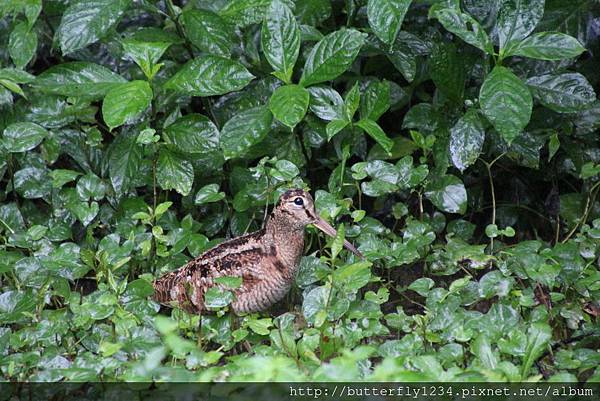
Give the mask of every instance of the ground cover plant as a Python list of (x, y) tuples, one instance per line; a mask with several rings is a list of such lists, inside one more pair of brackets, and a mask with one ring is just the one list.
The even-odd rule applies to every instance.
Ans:
[[(7, 0), (0, 5), (0, 378), (15, 381), (290, 380), (599, 381), (600, 245), (600, 105), (595, 92), (600, 82), (600, 3), (590, 0), (412, 0), (200, 0), (179, 2), (143, 0)], [(287, 188), (310, 188), (321, 216), (340, 229), (333, 241), (310, 229), (297, 281), (285, 301), (268, 311), (235, 317), (228, 311), (231, 292), (210, 292), (205, 300), (216, 313), (197, 317), (178, 310), (163, 310), (151, 299), (153, 279), (180, 266), (225, 239), (260, 228), (277, 197)], [(362, 262), (341, 248), (344, 237), (353, 242), (366, 257)]]

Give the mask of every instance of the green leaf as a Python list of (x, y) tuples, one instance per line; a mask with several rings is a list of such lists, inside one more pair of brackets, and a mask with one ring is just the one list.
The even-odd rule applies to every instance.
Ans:
[(550, 74), (532, 77), (527, 80), (527, 84), (535, 97), (545, 106), (560, 113), (565, 113), (578, 112), (596, 100), (596, 95), (594, 89), (583, 75), (579, 73), (564, 73), (558, 75)]
[(63, 14), (58, 28), (56, 33), (63, 54), (67, 54), (83, 48), (96, 41), (104, 37), (108, 32), (118, 21), (125, 11), (131, 5), (131, 0), (80, 0), (70, 4)]
[(273, 324), (271, 318), (263, 318), (261, 319), (252, 319), (247, 322), (249, 328), (257, 334), (262, 335), (268, 335), (270, 332), (270, 328)]
[(127, 57), (134, 61), (142, 70), (148, 79), (151, 81), (161, 66), (156, 64), (171, 44), (168, 42), (145, 42), (129, 39), (122, 42), (123, 48)]
[(477, 111), (470, 110), (450, 129), (449, 153), (454, 166), (463, 171), (477, 160), (481, 151), (485, 138), (485, 129)]
[(310, 95), (310, 111), (320, 118), (327, 121), (338, 120), (344, 120), (344, 110), (345, 106), (342, 98), (338, 92), (331, 88), (322, 86), (315, 86), (308, 88)]
[(8, 51), (14, 64), (18, 68), (24, 68), (30, 61), (36, 53), (38, 42), (37, 34), (33, 31), (27, 23), (22, 22), (15, 27), (11, 33), (9, 38)]
[(47, 169), (45, 168), (31, 167), (27, 167), (17, 171), (14, 175), (14, 188), (23, 198), (32, 199), (42, 198), (50, 193), (52, 188)]
[(498, 363), (498, 359), (496, 355), (493, 351), (490, 343), (488, 337), (484, 334), (480, 334), (473, 342), (471, 346), (471, 350), (473, 354), (477, 356), (480, 361), (482, 366), (486, 369), (492, 370), (497, 368)]
[(458, 177), (451, 175), (446, 175), (436, 179), (428, 184), (425, 189), (425, 195), (436, 207), (444, 212), (464, 214), (466, 212), (467, 204), (467, 193), (463, 183)]
[(6, 151), (13, 153), (24, 152), (33, 149), (39, 145), (49, 134), (47, 130), (37, 124), (29, 122), (18, 122), (10, 125), (5, 129), (0, 143), (1, 143)]
[(375, 34), (386, 44), (391, 45), (395, 41), (401, 26), (412, 0), (368, 0), (367, 11), (368, 21)]
[(387, 152), (390, 152), (394, 143), (385, 133), (381, 128), (375, 121), (368, 119), (361, 119), (356, 125), (364, 130)]
[(439, 43), (433, 46), (432, 53), (429, 58), (429, 69), (430, 75), (436, 86), (442, 93), (456, 103), (462, 103), (464, 91), (466, 71), (463, 62), (464, 56), (458, 53), (456, 46), (451, 43)]
[(223, 56), (229, 56), (234, 45), (234, 36), (232, 28), (229, 25), (220, 15), (208, 10), (187, 8), (182, 14), (184, 26), (187, 36), (191, 42), (201, 50), (213, 54)]
[(331, 140), (334, 136), (351, 123), (349, 121), (345, 119), (341, 120), (336, 119), (329, 122), (326, 127), (327, 141)]
[(122, 125), (134, 123), (146, 109), (150, 106), (153, 96), (152, 90), (148, 82), (139, 80), (123, 84), (112, 89), (107, 93), (102, 105), (102, 111), (103, 117), (110, 130)]
[(220, 15), (225, 19), (236, 26), (243, 27), (260, 22), (263, 18), (272, 0), (230, 0), (227, 5), (220, 10)]
[(318, 83), (335, 79), (349, 68), (358, 54), (365, 40), (366, 35), (354, 29), (349, 29), (343, 28), (327, 35), (314, 46), (307, 57), (302, 76), (299, 84), (305, 87)]
[(234, 289), (238, 288), (242, 285), (243, 281), (243, 277), (222, 276), (220, 277), (216, 277), (214, 280), (215, 283), (222, 285), (229, 289)]
[(217, 202), (225, 198), (225, 192), (219, 192), (219, 184), (208, 184), (201, 188), (196, 194), (194, 200), (194, 204), (198, 205), (210, 203)]
[(431, 278), (423, 277), (425, 278), (420, 278), (412, 282), (408, 287), (408, 289), (417, 292), (420, 296), (426, 297), (430, 291), (434, 286), (434, 282)]
[(366, 261), (361, 261), (352, 264), (343, 266), (337, 269), (333, 273), (333, 278), (335, 285), (342, 288), (349, 293), (356, 293), (361, 288), (368, 284), (371, 276), (371, 272), (369, 268), (373, 263)]
[(54, 169), (49, 174), (52, 179), (52, 184), (53, 188), (61, 188), (64, 184), (69, 182), (74, 181), (82, 174), (75, 171), (64, 169)]
[(277, 88), (273, 93), (269, 101), (269, 108), (275, 118), (292, 129), (303, 119), (307, 111), (310, 99), (310, 94), (304, 87), (297, 85), (287, 85)]
[(552, 329), (547, 323), (533, 323), (529, 328), (527, 334), (527, 345), (523, 359), (523, 362), (521, 370), (521, 379), (524, 380), (529, 376), (529, 371), (539, 356), (543, 353), (552, 337)]
[(530, 36), (523, 40), (509, 43), (503, 57), (514, 56), (522, 56), (531, 58), (551, 61), (577, 57), (586, 50), (576, 38), (562, 33), (545, 32), (541, 32)]
[(318, 287), (315, 287), (306, 294), (303, 301), (302, 310), (304, 316), (307, 322), (311, 323), (318, 327), (320, 326), (319, 321), (320, 320), (318, 316), (320, 312), (326, 311), (327, 302), (331, 289), (325, 286)]
[(229, 159), (241, 156), (252, 146), (262, 141), (270, 131), (272, 120), (272, 115), (268, 108), (260, 106), (240, 112), (224, 124), (221, 134), (221, 141), (220, 145), (226, 159)]
[(170, 125), (165, 128), (163, 134), (166, 142), (174, 144), (181, 152), (196, 154), (202, 154), (213, 153), (219, 151), (219, 139), (220, 135), (218, 130), (214, 123), (205, 116), (200, 114), (189, 114), (178, 119)]
[(376, 121), (390, 108), (391, 94), (390, 82), (386, 80), (378, 81), (373, 79), (367, 86), (361, 94), (360, 105), (360, 115), (361, 119), (367, 118)]
[(196, 96), (209, 96), (220, 95), (243, 89), (254, 77), (242, 64), (224, 57), (212, 55), (204, 55), (196, 58), (188, 62), (170, 79), (164, 84), (165, 88), (170, 89), (183, 93)]
[(209, 308), (221, 308), (226, 306), (230, 304), (234, 299), (233, 295), (230, 291), (226, 290), (216, 287), (210, 287), (204, 295), (205, 306)]
[(345, 111), (344, 115), (346, 120), (350, 122), (352, 121), (355, 114), (359, 106), (360, 102), (360, 97), (359, 84), (357, 81), (345, 95), (344, 98), (344, 111)]
[(521, 133), (530, 120), (533, 104), (532, 96), (527, 87), (521, 80), (508, 69), (504, 67), (496, 66), (488, 76), (481, 87), (479, 95), (479, 99), (482, 110), (484, 114), (506, 141), (510, 143)]
[(81, 97), (86, 99), (95, 100), (104, 97), (110, 90), (127, 82), (124, 78), (105, 67), (89, 62), (82, 61), (60, 64), (52, 67), (40, 74), (32, 84), (37, 89), (45, 93), (66, 96)]
[(512, 40), (520, 40), (525, 38), (532, 32), (543, 16), (544, 10), (544, 0), (501, 0), (498, 6), (498, 13), (496, 26), (501, 50)]
[(106, 187), (103, 181), (98, 177), (91, 172), (80, 178), (77, 183), (76, 190), (79, 195), (80, 199), (85, 200), (93, 199), (96, 200), (101, 200), (104, 196), (106, 191)]
[(109, 154), (109, 173), (112, 185), (117, 194), (125, 193), (129, 190), (132, 180), (137, 177), (142, 166), (143, 154), (142, 147), (136, 141), (135, 136), (131, 135), (127, 136), (119, 135), (111, 146)]
[(460, 37), (465, 42), (472, 45), (489, 54), (493, 54), (494, 50), (493, 45), (489, 37), (483, 28), (476, 19), (467, 14), (463, 13), (456, 9), (452, 8), (446, 8), (434, 11), (434, 17), (443, 25), (445, 29)]
[(261, 42), (263, 51), (266, 58), (269, 63), (275, 70), (275, 75), (286, 83), (290, 83), (293, 70), (295, 64), (299, 53), (300, 45), (300, 32), (294, 14), (286, 4), (279, 0), (273, 0), (264, 18), (261, 34)]
[(190, 161), (185, 159), (178, 154), (165, 147), (160, 150), (157, 165), (157, 172), (156, 176), (158, 183), (163, 189), (168, 190), (173, 189), (182, 195), (185, 196), (189, 194), (191, 190), (194, 178), (194, 172), (193, 167)]

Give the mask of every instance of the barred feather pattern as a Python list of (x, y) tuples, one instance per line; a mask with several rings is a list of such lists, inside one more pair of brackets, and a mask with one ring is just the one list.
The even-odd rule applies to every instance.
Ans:
[(166, 274), (154, 282), (154, 299), (161, 304), (172, 307), (176, 306), (190, 313), (201, 314), (207, 311), (204, 302), (204, 295), (209, 288), (216, 287), (225, 288), (220, 284), (214, 282), (216, 277), (242, 277), (242, 285), (233, 291), (235, 297), (231, 307), (234, 313), (245, 313), (263, 310), (282, 299), (288, 291), (294, 279), (304, 246), (304, 226), (300, 224), (292, 224), (284, 218), (278, 218), (277, 213), (272, 213), (267, 223), (266, 228), (250, 234), (229, 240), (214, 247), (177, 270)]

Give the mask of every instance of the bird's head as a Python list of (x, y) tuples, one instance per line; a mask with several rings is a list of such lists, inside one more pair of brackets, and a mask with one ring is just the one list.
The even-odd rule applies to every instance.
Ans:
[[(301, 189), (293, 189), (287, 191), (281, 196), (274, 212), (280, 220), (287, 221), (290, 227), (299, 226), (303, 227), (307, 225), (312, 224), (329, 236), (336, 237), (337, 231), (317, 214), (312, 196), (307, 192)], [(349, 241), (345, 240), (344, 246), (360, 258), (364, 257)]]

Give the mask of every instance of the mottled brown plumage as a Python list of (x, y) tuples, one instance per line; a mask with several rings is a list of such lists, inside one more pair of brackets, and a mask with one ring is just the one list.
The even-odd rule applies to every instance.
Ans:
[[(304, 247), (304, 229), (306, 225), (313, 224), (328, 235), (335, 236), (336, 231), (316, 214), (312, 197), (304, 190), (296, 189), (284, 193), (268, 219), (264, 229), (222, 243), (189, 262), (177, 270), (166, 274), (154, 282), (155, 293), (153, 298), (164, 305), (180, 307), (191, 313), (201, 313), (205, 311), (204, 294), (210, 287), (222, 285), (213, 281), (218, 277), (242, 277), (242, 285), (233, 291), (235, 298), (230, 307), (236, 313), (254, 312), (265, 309), (283, 298), (288, 291), (294, 279)], [(363, 256), (346, 240), (344, 246), (358, 256)]]

